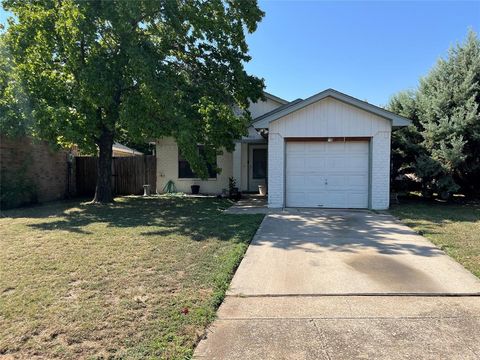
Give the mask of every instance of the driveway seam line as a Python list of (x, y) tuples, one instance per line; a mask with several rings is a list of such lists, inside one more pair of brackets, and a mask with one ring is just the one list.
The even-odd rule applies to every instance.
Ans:
[(242, 294), (227, 294), (228, 297), (242, 298), (281, 297), (356, 297), (354, 296), (363, 297), (480, 297), (480, 293), (476, 292), (477, 293), (335, 293), (313, 294), (308, 293), (302, 294), (289, 293), (283, 294), (252, 294), (248, 295)]
[(375, 316), (355, 317), (316, 317), (309, 316), (305, 317), (249, 317), (241, 318), (231, 317), (227, 318), (219, 317), (216, 319), (224, 321), (236, 321), (263, 320), (267, 321), (276, 320), (297, 320), (301, 321), (308, 320), (377, 320), (386, 320), (390, 319), (395, 320), (417, 320), (448, 319), (480, 319), (480, 316), (387, 316), (379, 317)]

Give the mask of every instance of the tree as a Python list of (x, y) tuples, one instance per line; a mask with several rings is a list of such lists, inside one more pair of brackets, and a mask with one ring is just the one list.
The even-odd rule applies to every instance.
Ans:
[(0, 130), (1, 134), (7, 134), (13, 136), (20, 136), (28, 134), (29, 129), (28, 124), (28, 119), (25, 115), (28, 111), (28, 100), (25, 94), (19, 84), (18, 78), (15, 76), (13, 59), (6, 45), (4, 33), (0, 34)]
[(404, 160), (400, 166), (413, 168), (415, 173), (421, 178), (425, 193), (436, 191), (444, 197), (460, 189), (464, 192), (473, 192), (480, 175), (480, 41), (474, 32), (470, 31), (465, 42), (450, 49), (447, 59), (440, 59), (427, 76), (421, 79), (418, 90), (408, 95), (400, 94), (394, 97), (389, 104), (389, 108), (413, 119), (413, 127), (396, 132), (392, 146), (395, 153), (405, 154)]
[[(237, 117), (235, 109), (246, 110), (249, 102), (262, 97), (263, 81), (246, 73), (243, 64), (250, 60), (244, 33), (254, 31), (263, 14), (254, 1), (215, 0), (211, 1), (178, 1), (168, 0), (146, 1), (16, 0), (4, 0), (3, 6), (14, 13), (16, 20), (10, 19), (6, 39), (11, 54), (14, 60), (14, 70), (23, 92), (27, 94), (34, 133), (40, 137), (61, 143), (74, 143), (86, 151), (98, 149), (99, 156), (98, 177), (94, 202), (112, 202), (111, 179), (111, 151), (114, 140), (126, 135), (133, 141), (147, 141), (163, 136), (174, 136), (182, 153), (200, 177), (207, 177), (207, 162), (213, 163), (215, 156), (224, 150), (232, 152), (234, 141), (245, 133), (250, 117), (247, 110)], [(204, 144), (206, 159), (197, 152), (197, 143)]]
[(448, 58), (439, 60), (436, 66), (425, 78), (421, 80), (418, 95), (418, 101), (420, 112), (419, 116), (424, 129), (422, 133), (424, 146), (428, 149), (431, 159), (439, 164), (439, 171), (440, 175), (437, 179), (437, 187), (439, 191), (457, 191), (461, 186), (465, 191), (472, 186), (480, 177), (480, 42), (474, 31), (470, 31), (465, 42), (451, 49)]
[(412, 125), (407, 127), (403, 127), (393, 131), (392, 136), (391, 165), (391, 186), (392, 190), (397, 191), (404, 190), (398, 187), (399, 184), (405, 184), (405, 182), (399, 182), (395, 180), (402, 177), (407, 174), (415, 173), (415, 164), (417, 156), (425, 151), (420, 144), (422, 140), (421, 134), (419, 133), (418, 128), (420, 125), (418, 119), (418, 111), (415, 96), (417, 95), (412, 91), (405, 91), (394, 95), (390, 100), (388, 107), (390, 111), (412, 120)]

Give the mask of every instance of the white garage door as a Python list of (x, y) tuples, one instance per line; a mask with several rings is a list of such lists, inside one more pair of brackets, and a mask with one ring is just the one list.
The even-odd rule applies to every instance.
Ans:
[(369, 160), (369, 143), (365, 141), (346, 142), (287, 142), (286, 149), (286, 207), (293, 207), (355, 208), (368, 208)]

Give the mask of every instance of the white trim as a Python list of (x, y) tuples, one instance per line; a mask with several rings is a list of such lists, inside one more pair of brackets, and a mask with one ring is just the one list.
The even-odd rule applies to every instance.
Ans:
[(392, 126), (396, 127), (407, 126), (411, 124), (411, 120), (403, 117), (381, 108), (332, 89), (328, 89), (286, 108), (285, 109), (274, 113), (262, 119), (252, 123), (255, 128), (268, 128), (270, 122), (277, 120), (287, 115), (323, 99), (327, 97), (331, 97), (338, 100), (361, 109), (382, 117), (388, 120), (392, 121)]

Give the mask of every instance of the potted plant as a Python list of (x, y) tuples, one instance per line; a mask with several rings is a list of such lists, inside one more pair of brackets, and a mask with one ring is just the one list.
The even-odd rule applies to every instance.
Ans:
[(241, 194), (238, 187), (236, 185), (236, 180), (232, 177), (230, 177), (229, 180), (229, 195), (230, 199), (237, 201), (238, 200), (241, 198)]
[(191, 193), (195, 195), (198, 194), (199, 194), (200, 189), (200, 185), (194, 184), (195, 185), (191, 185)]

